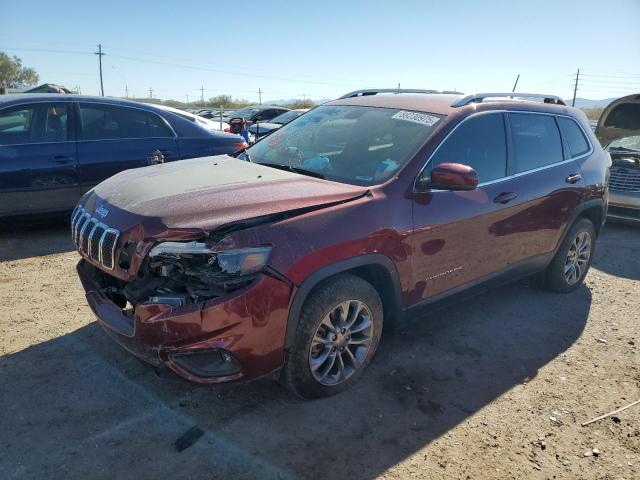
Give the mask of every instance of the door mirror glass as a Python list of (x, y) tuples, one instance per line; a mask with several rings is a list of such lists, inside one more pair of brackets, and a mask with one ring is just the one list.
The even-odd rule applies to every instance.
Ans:
[(433, 189), (452, 190), (460, 191), (469, 190), (474, 190), (478, 184), (478, 173), (470, 166), (458, 163), (442, 163), (431, 170), (431, 177), (428, 186)]

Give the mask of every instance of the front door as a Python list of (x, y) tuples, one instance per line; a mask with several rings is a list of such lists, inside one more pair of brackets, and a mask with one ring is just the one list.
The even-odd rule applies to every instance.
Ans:
[(62, 211), (73, 208), (80, 196), (76, 144), (73, 138), (71, 103), (61, 102), (42, 102), (9, 107), (0, 111), (0, 216), (5, 216)]
[(461, 163), (472, 167), (478, 172), (479, 184), (477, 189), (470, 191), (456, 191), (434, 190), (414, 194), (414, 230), (411, 240), (413, 256), (413, 286), (411, 302), (415, 303), (472, 283), (502, 269), (507, 265), (510, 247), (508, 239), (496, 234), (494, 226), (507, 220), (512, 214), (513, 203), (517, 198), (512, 191), (511, 179), (507, 175), (507, 150), (505, 114), (498, 112), (472, 116), (460, 123), (436, 150), (421, 175), (428, 180), (432, 167), (442, 163)]
[(141, 109), (96, 103), (80, 103), (79, 107), (80, 125), (78, 141), (78, 154), (80, 165), (80, 177), (82, 188), (86, 191), (102, 181), (126, 169), (136, 168), (158, 163), (159, 159), (156, 152), (160, 152), (166, 161), (175, 160), (179, 158), (174, 134), (161, 117), (154, 113)]

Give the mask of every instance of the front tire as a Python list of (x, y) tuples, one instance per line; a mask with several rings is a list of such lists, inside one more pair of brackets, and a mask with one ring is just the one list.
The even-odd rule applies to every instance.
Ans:
[(301, 397), (308, 398), (317, 398), (330, 396), (347, 389), (359, 379), (375, 353), (380, 339), (383, 323), (383, 308), (381, 299), (375, 288), (369, 283), (361, 278), (350, 274), (342, 274), (327, 281), (310, 294), (303, 307), (298, 325), (294, 344), (287, 353), (286, 360), (281, 379), (285, 386)]
[(550, 290), (561, 293), (567, 293), (576, 289), (583, 281), (591, 265), (595, 248), (595, 242), (596, 234), (594, 224), (589, 220), (583, 217), (573, 225), (561, 245), (545, 273), (546, 285)]

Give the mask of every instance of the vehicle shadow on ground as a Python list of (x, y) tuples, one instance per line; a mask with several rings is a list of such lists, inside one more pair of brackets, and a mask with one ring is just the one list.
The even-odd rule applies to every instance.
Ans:
[(70, 237), (70, 228), (68, 219), (64, 221), (44, 223), (32, 225), (18, 224), (11, 226), (4, 224), (0, 224), (0, 261), (9, 261), (38, 256), (67, 252), (75, 249)]
[[(308, 402), (294, 398), (275, 382), (261, 381), (242, 385), (198, 386), (173, 378), (159, 378), (108, 339), (95, 322), (66, 335), (0, 358), (0, 478), (337, 478), (372, 479), (413, 454), (515, 386), (534, 378), (539, 370), (573, 344), (583, 331), (591, 307), (591, 293), (585, 285), (568, 296), (548, 293), (523, 281), (401, 323), (397, 332), (384, 338), (378, 354), (361, 381), (350, 390), (329, 399)], [(193, 426), (204, 432), (193, 445), (179, 453), (173, 442)]]
[(605, 273), (633, 280), (640, 280), (640, 269), (638, 269), (637, 264), (631, 260), (637, 256), (638, 249), (640, 245), (640, 225), (631, 225), (618, 222), (612, 222), (608, 221), (605, 226), (596, 244), (597, 253), (593, 262), (593, 267)]

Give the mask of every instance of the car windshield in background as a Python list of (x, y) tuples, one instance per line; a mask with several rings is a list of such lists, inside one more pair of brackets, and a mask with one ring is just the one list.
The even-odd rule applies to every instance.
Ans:
[(610, 149), (625, 150), (640, 151), (640, 136), (631, 136), (615, 140), (607, 147)]
[(283, 125), (291, 121), (299, 116), (305, 112), (295, 111), (289, 111), (277, 116), (271, 120), (270, 119), (270, 123), (282, 124)]
[(259, 111), (259, 110), (260, 109), (256, 108), (247, 107), (233, 112), (229, 115), (232, 118), (245, 118), (245, 119), (250, 117), (255, 113)]
[(371, 185), (384, 182), (396, 173), (415, 153), (426, 140), (441, 119), (441, 115), (384, 108), (352, 106), (324, 106), (316, 108), (282, 127), (273, 134), (248, 149), (248, 156), (252, 162), (289, 168), (294, 171), (306, 171), (313, 175), (340, 182), (361, 185)]

